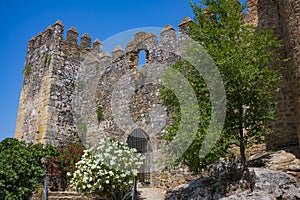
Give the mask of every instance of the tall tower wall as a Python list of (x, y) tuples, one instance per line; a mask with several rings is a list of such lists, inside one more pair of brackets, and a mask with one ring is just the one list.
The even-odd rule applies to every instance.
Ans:
[(64, 26), (61, 21), (57, 21), (53, 26), (49, 26), (46, 31), (43, 32), (29, 41), (26, 58), (26, 64), (24, 68), (24, 78), (20, 98), (17, 121), (16, 125), (15, 138), (28, 142), (39, 143), (51, 143), (57, 145), (61, 143), (65, 143), (76, 135), (76, 126), (75, 128), (72, 108), (72, 98), (74, 93), (74, 89), (76, 76), (80, 63), (88, 52), (99, 46), (97, 42), (92, 49), (91, 40), (86, 33), (81, 38), (79, 46), (78, 43), (78, 33), (74, 27), (68, 30), (66, 39), (63, 38), (64, 32)]
[(300, 113), (299, 98), (299, 70), (300, 64), (299, 60), (300, 54), (300, 0), (248, 0), (247, 3), (248, 7), (247, 22), (256, 25), (260, 28), (272, 28), (277, 36), (283, 41), (284, 45), (280, 50), (281, 58), (290, 58), (291, 60), (286, 63), (279, 63), (281, 67), (280, 68), (283, 79), (279, 89), (281, 89), (275, 96), (278, 102), (276, 110), (275, 120), (272, 125), (273, 133), (267, 137), (267, 148), (276, 148), (295, 144), (299, 144), (298, 140), (300, 137), (300, 118), (299, 111)]

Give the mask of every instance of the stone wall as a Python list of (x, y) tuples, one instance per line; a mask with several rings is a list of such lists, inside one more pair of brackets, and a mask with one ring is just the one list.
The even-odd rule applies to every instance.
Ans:
[[(81, 140), (87, 144), (92, 144), (102, 137), (113, 137), (125, 142), (132, 131), (138, 128), (142, 129), (148, 136), (153, 145), (157, 145), (157, 139), (165, 132), (164, 128), (170, 121), (168, 114), (158, 98), (159, 86), (152, 81), (159, 76), (167, 66), (174, 64), (179, 58), (171, 50), (178, 39), (174, 28), (168, 24), (161, 32), (159, 45), (158, 38), (154, 34), (142, 32), (136, 33), (132, 41), (128, 43), (124, 51), (120, 46), (116, 47), (111, 56), (106, 52), (102, 53), (102, 44), (97, 38), (91, 48), (91, 38), (85, 33), (80, 39), (80, 44), (78, 44), (78, 32), (73, 26), (68, 30), (66, 39), (63, 38), (64, 32), (64, 26), (61, 21), (57, 21), (53, 26), (48, 27), (46, 31), (33, 38), (29, 41), (26, 62), (31, 68), (29, 72), (25, 74), (21, 93), (15, 137), (26, 142), (43, 143), (51, 143), (57, 145), (63, 144), (70, 140), (75, 139), (79, 136)], [(138, 69), (138, 55), (140, 51), (146, 51), (146, 61), (148, 65)], [(186, 33), (187, 25), (189, 18), (184, 18), (179, 25), (180, 35)], [(103, 116), (97, 116), (97, 107), (102, 107)], [(113, 100), (123, 99), (113, 104)], [(117, 117), (123, 119), (118, 121)]]
[(15, 138), (28, 142), (39, 143), (51, 143), (56, 145), (63, 144), (72, 139), (76, 133), (76, 127), (74, 123), (73, 112), (73, 100), (76, 75), (81, 62), (89, 51), (98, 49), (98, 45), (97, 41), (91, 49), (91, 41), (88, 35), (84, 34), (81, 38), (80, 45), (77, 45), (77, 41), (78, 33), (73, 26), (67, 33), (67, 38), (63, 39), (64, 30), (64, 26), (61, 21), (57, 21), (53, 26), (49, 26), (46, 31), (33, 38), (29, 41), (26, 59), (26, 67), (30, 66), (30, 71), (24, 74), (24, 79), (21, 93), (16, 127)]
[(282, 23), (283, 27), (282, 28), (284, 35), (284, 40), (286, 52), (287, 56), (292, 60), (287, 64), (291, 79), (291, 84), (293, 95), (293, 101), (295, 112), (297, 126), (298, 140), (300, 145), (300, 28), (299, 30), (300, 24), (300, 2), (296, 0), (279, 0), (279, 5), (281, 13), (281, 16), (283, 16)]
[(291, 0), (287, 1), (283, 0), (247, 0), (248, 7), (247, 22), (256, 25), (257, 25), (261, 28), (272, 28), (277, 36), (284, 42), (284, 46), (280, 50), (281, 58), (291, 58), (291, 61), (287, 63), (277, 63), (281, 66), (280, 68), (283, 78), (279, 92), (275, 93), (275, 97), (278, 102), (276, 110), (275, 119), (272, 125), (273, 133), (267, 137), (267, 146), (269, 149), (298, 144), (298, 140), (300, 131), (299, 123), (300, 115), (299, 116), (300, 108), (297, 102), (299, 101), (299, 71), (299, 65), (300, 67), (299, 59), (300, 29), (299, 31), (300, 22), (299, 18), (300, 14), (300, 2), (297, 0)]
[[(53, 26), (29, 41), (26, 64), (31, 66), (30, 71), (24, 75), (24, 79), (20, 101), (15, 137), (26, 142), (41, 143), (50, 143), (56, 145), (62, 145), (71, 140), (81, 140), (86, 146), (98, 144), (99, 139), (106, 137), (114, 138), (126, 143), (130, 135), (136, 130), (142, 130), (148, 140), (145, 155), (150, 162), (145, 167), (149, 173), (154, 168), (151, 163), (156, 157), (156, 151), (164, 142), (161, 137), (166, 133), (165, 127), (173, 120), (158, 97), (160, 88), (159, 76), (170, 66), (178, 62), (179, 56), (172, 52), (186, 31), (189, 18), (184, 18), (179, 25), (179, 38), (177, 38), (175, 29), (168, 24), (161, 32), (159, 39), (155, 34), (141, 32), (136, 33), (132, 41), (128, 43), (125, 50), (118, 45), (111, 55), (107, 52), (102, 52), (102, 44), (97, 38), (91, 48), (91, 38), (85, 33), (81, 38), (78, 46), (78, 33), (73, 26), (68, 30), (66, 39), (63, 38), (64, 32), (64, 26), (61, 21), (57, 21)], [(138, 69), (139, 51), (146, 51), (146, 65)], [(102, 111), (101, 117), (97, 112), (100, 107)]]

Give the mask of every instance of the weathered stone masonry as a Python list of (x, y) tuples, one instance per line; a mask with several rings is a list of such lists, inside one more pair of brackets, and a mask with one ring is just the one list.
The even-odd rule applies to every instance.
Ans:
[[(26, 65), (31, 67), (30, 72), (24, 75), (24, 79), (20, 99), (16, 128), (15, 137), (26, 142), (43, 143), (51, 143), (56, 144), (63, 143), (76, 133), (76, 128), (73, 122), (72, 107), (72, 96), (74, 92), (74, 86), (76, 74), (81, 61), (86, 53), (91, 49), (90, 44), (91, 40), (86, 33), (81, 37), (80, 46), (77, 45), (78, 32), (72, 27), (67, 33), (67, 39), (63, 40), (64, 27), (61, 21), (57, 21), (53, 26), (49, 26), (46, 31), (33, 38), (29, 41), (26, 59)], [(96, 40), (92, 49), (97, 49), (99, 44)]]
[[(102, 44), (97, 38), (91, 48), (91, 39), (86, 33), (82, 36), (78, 46), (78, 33), (73, 26), (67, 31), (67, 39), (63, 39), (64, 27), (61, 21), (57, 21), (54, 25), (30, 40), (28, 44), (28, 50), (26, 58), (26, 65), (31, 67), (30, 72), (24, 75), (24, 79), (19, 106), (15, 137), (26, 142), (62, 144), (71, 139), (81, 128), (86, 129), (85, 138), (92, 140), (86, 142), (95, 142), (99, 138), (106, 136), (114, 137), (125, 142), (132, 131), (137, 128), (142, 129), (150, 140), (156, 140), (156, 137), (160, 138), (165, 124), (159, 125), (160, 118), (165, 118), (166, 113), (161, 102), (157, 99), (159, 87), (149, 83), (142, 83), (148, 70), (160, 73), (160, 69), (154, 70), (143, 68), (139, 73), (138, 68), (138, 55), (143, 49), (146, 53), (146, 63), (158, 63), (162, 66), (166, 64), (171, 65), (179, 59), (172, 53), (168, 52), (164, 49), (173, 45), (176, 41), (176, 30), (168, 24), (161, 32), (159, 45), (157, 36), (140, 31), (127, 46), (125, 51), (119, 46), (113, 51), (111, 56), (106, 52), (102, 53)], [(133, 121), (134, 126), (120, 127), (116, 126), (112, 114), (111, 101), (113, 89), (119, 83), (119, 87), (116, 91), (120, 94), (129, 90), (133, 92), (117, 110), (122, 115)], [(187, 25), (189, 18), (184, 18), (179, 25), (180, 35), (186, 33)], [(100, 122), (97, 118), (97, 109), (99, 105), (104, 110)], [(155, 119), (148, 115), (152, 106), (156, 112)], [(122, 82), (120, 78), (126, 74), (130, 74), (130, 79)], [(158, 124), (159, 130), (154, 129)]]
[(258, 27), (273, 28), (275, 32), (284, 43), (284, 47), (282, 47), (280, 51), (282, 58), (290, 58), (291, 60), (287, 63), (281, 63), (281, 72), (283, 76), (283, 81), (281, 85), (281, 91), (275, 95), (279, 103), (278, 103), (275, 121), (272, 126), (274, 133), (267, 138), (267, 146), (270, 148), (276, 148), (299, 143), (300, 139), (300, 59), (300, 0), (248, 0), (247, 2), (249, 10), (248, 13), (248, 22), (260, 26)]
[[(23, 85), (21, 94), (16, 127), (15, 138), (29, 142), (60, 144), (71, 138), (80, 130), (86, 130), (85, 134), (94, 140), (104, 136), (111, 136), (123, 141), (127, 139), (130, 133), (136, 128), (142, 129), (150, 140), (160, 138), (164, 132), (163, 124), (159, 130), (153, 130), (154, 125), (148, 122), (153, 120), (149, 114), (152, 108), (157, 113), (156, 117), (158, 121), (167, 115), (162, 104), (157, 98), (159, 88), (152, 84), (144, 84), (144, 78), (148, 68), (137, 71), (138, 53), (143, 49), (146, 53), (146, 59), (147, 63), (167, 64), (171, 65), (177, 61), (177, 56), (164, 50), (167, 47), (171, 47), (176, 40), (176, 32), (169, 24), (163, 29), (160, 35), (160, 44), (156, 35), (141, 32), (136, 34), (132, 41), (128, 43), (125, 50), (120, 47), (116, 47), (111, 56), (106, 52), (102, 53), (102, 44), (97, 38), (91, 46), (91, 38), (85, 33), (81, 38), (78, 46), (78, 32), (73, 27), (68, 30), (66, 39), (63, 39), (64, 27), (61, 21), (57, 21), (53, 26), (49, 27), (43, 32), (29, 41), (26, 59), (26, 65), (31, 67), (29, 73), (24, 75)], [(256, 24), (260, 27), (274, 28), (275, 32), (284, 42), (284, 47), (280, 50), (282, 57), (290, 57), (291, 61), (280, 66), (284, 79), (281, 85), (281, 91), (275, 95), (279, 102), (274, 123), (272, 125), (274, 133), (267, 138), (267, 147), (276, 148), (293, 144), (297, 144), (300, 137), (300, 51), (300, 0), (248, 0), (248, 23)], [(114, 95), (122, 95), (122, 91), (127, 91), (128, 87), (133, 93), (117, 109), (111, 107), (111, 100)], [(135, 127), (118, 127), (112, 113), (113, 109), (125, 118), (131, 119)], [(187, 32), (187, 22), (191, 19), (186, 18), (178, 25), (181, 36)], [(103, 107), (103, 115), (99, 122), (97, 118), (97, 106)], [(130, 81), (125, 81), (119, 78), (130, 73)], [(88, 63), (88, 68), (82, 69), (82, 63)], [(112, 91), (117, 85), (119, 88), (117, 94)], [(82, 73), (86, 78), (82, 78)], [(88, 91), (85, 87), (90, 87)], [(166, 124), (171, 122), (167, 120)]]

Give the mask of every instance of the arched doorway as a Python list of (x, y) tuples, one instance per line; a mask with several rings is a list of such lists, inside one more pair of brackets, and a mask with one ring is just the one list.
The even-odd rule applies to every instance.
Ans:
[(133, 131), (129, 136), (127, 140), (127, 145), (128, 143), (129, 147), (134, 148), (145, 157), (144, 163), (143, 164), (140, 169), (140, 171), (138, 175), (138, 179), (143, 183), (141, 184), (150, 184), (151, 182), (151, 160), (150, 153), (152, 150), (150, 144), (149, 138), (144, 131), (138, 128), (138, 129), (133, 130)]

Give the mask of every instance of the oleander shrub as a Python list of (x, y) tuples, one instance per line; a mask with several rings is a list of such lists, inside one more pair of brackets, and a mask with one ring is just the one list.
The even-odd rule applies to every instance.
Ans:
[(70, 143), (63, 147), (59, 148), (59, 154), (55, 156), (44, 159), (44, 164), (46, 172), (50, 181), (50, 189), (54, 191), (57, 190), (65, 190), (68, 188), (69, 184), (70, 178), (67, 174), (68, 172), (73, 174), (76, 169), (76, 168), (75, 164), (80, 160), (85, 148), (84, 146), (76, 143)]
[(91, 195), (105, 197), (106, 199), (117, 200), (122, 199), (123, 195), (132, 187), (134, 177), (138, 174), (140, 168), (143, 163), (143, 158), (141, 154), (136, 151), (136, 150), (129, 147), (125, 144), (115, 140), (109, 139), (102, 139), (99, 143), (99, 145), (88, 150), (85, 150), (81, 160), (76, 164), (77, 170), (73, 173), (67, 173), (71, 177), (71, 187), (75, 190), (86, 195)]

